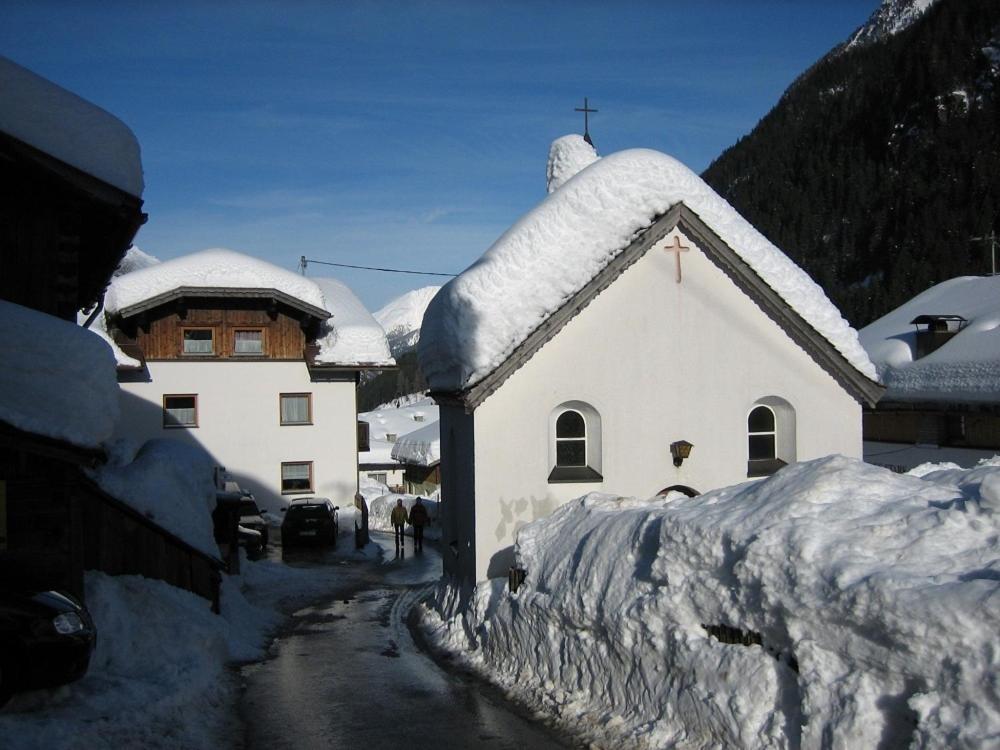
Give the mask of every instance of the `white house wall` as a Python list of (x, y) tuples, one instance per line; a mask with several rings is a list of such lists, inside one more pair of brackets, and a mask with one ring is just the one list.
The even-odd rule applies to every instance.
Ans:
[[(587, 306), (475, 410), (475, 580), (506, 574), (515, 533), (521, 525), (551, 513), (557, 506), (593, 490), (648, 498), (669, 485), (684, 484), (702, 492), (747, 480), (747, 414), (758, 399), (775, 395), (791, 403), (796, 413), (796, 459), (805, 460), (833, 453), (861, 457), (861, 407), (684, 235), (681, 241), (692, 249), (682, 255), (682, 284), (675, 281), (675, 257), (663, 249), (676, 231), (655, 246)], [(550, 414), (560, 403), (577, 400), (591, 404), (602, 416), (602, 482), (550, 484)], [(670, 443), (684, 439), (695, 445), (690, 456), (679, 469), (672, 464)]]
[[(303, 362), (228, 362), (156, 361), (147, 363), (152, 382), (121, 382), (122, 414), (120, 435), (142, 441), (159, 437), (199, 443), (266, 507), (276, 509), (302, 494), (281, 494), (281, 462), (313, 461), (313, 495), (330, 497), (338, 505), (353, 505), (358, 476), (357, 463), (356, 394), (353, 372), (334, 382), (313, 382)], [(163, 394), (197, 394), (197, 428), (163, 428)], [(279, 414), (280, 393), (312, 393), (312, 425), (281, 425)]]

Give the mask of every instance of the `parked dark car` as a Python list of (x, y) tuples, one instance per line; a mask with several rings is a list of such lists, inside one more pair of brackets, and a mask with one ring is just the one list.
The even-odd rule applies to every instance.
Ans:
[(96, 629), (86, 608), (70, 595), (54, 591), (32, 592), (2, 591), (0, 595), (0, 705), (5, 704), (12, 694), (17, 691), (53, 687), (77, 680), (86, 673), (96, 641)]
[(328, 498), (310, 497), (295, 500), (287, 507), (281, 527), (282, 542), (283, 548), (301, 544), (328, 544), (335, 545), (339, 528), (338, 509)]
[(262, 515), (252, 495), (247, 494), (240, 502), (239, 511), (239, 526), (258, 532), (260, 536), (260, 549), (266, 548), (269, 540), (268, 525), (266, 520)]

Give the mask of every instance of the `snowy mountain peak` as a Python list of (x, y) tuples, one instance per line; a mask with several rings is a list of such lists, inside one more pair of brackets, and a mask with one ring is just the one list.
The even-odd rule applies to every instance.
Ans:
[(856, 31), (845, 45), (845, 49), (872, 43), (894, 35), (907, 28), (924, 14), (938, 0), (883, 0), (880, 6), (872, 15), (865, 24)]
[(581, 136), (576, 134), (570, 134), (557, 139), (551, 143), (546, 171), (547, 185), (547, 192), (552, 193), (560, 187), (573, 176), (600, 158), (594, 147)]
[(427, 286), (408, 292), (393, 300), (376, 312), (374, 317), (386, 332), (392, 354), (396, 356), (414, 347), (419, 339), (420, 331), (425, 310), (441, 286)]

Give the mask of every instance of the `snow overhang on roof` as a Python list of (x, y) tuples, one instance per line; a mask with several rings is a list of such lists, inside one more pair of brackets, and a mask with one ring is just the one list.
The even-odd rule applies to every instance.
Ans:
[(0, 132), (132, 196), (141, 197), (144, 188), (139, 145), (132, 131), (118, 118), (71, 92), (0, 56), (0, 89), (3, 99), (0, 109)]
[(132, 317), (166, 304), (187, 298), (212, 299), (260, 299), (269, 301), (273, 304), (281, 303), (321, 320), (325, 320), (331, 317), (331, 312), (311, 305), (291, 295), (274, 288), (233, 288), (211, 287), (192, 287), (182, 286), (160, 294), (127, 307), (118, 309), (117, 314), (123, 318)]
[(658, 152), (640, 149), (610, 155), (585, 168), (514, 224), (476, 263), (441, 289), (427, 309), (418, 350), (421, 367), (436, 397), (457, 400), (468, 409), (475, 408), (586, 304), (673, 227), (680, 227), (694, 238), (729, 276), (771, 314), (779, 316), (782, 327), (859, 401), (873, 403), (881, 394), (874, 366), (859, 343), (857, 335), (818, 285), (690, 170), (672, 158)]

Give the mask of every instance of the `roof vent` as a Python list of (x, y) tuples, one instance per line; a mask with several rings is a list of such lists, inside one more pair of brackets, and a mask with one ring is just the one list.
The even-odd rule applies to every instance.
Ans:
[(916, 359), (922, 358), (939, 348), (965, 328), (968, 322), (965, 318), (957, 315), (919, 315), (910, 322), (917, 326), (916, 345)]

